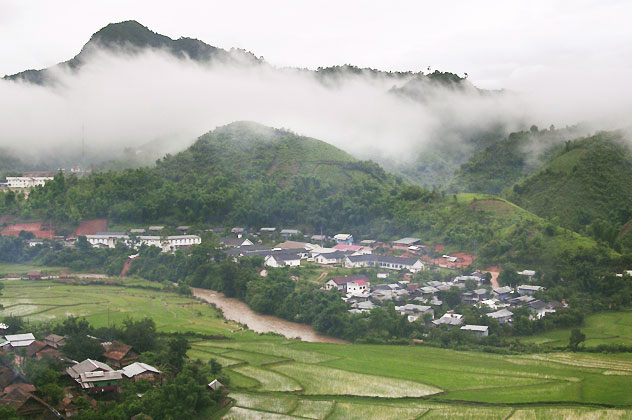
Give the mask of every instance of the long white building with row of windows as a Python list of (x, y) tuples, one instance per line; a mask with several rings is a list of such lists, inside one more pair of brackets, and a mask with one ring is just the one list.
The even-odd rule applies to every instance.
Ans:
[(42, 186), (48, 181), (52, 180), (54, 178), (50, 176), (22, 176), (20, 177), (6, 177), (6, 186), (9, 188), (31, 188), (37, 186)]
[(201, 238), (196, 235), (184, 235), (164, 236), (166, 237), (145, 235), (137, 236), (134, 240), (130, 236), (121, 232), (100, 232), (94, 235), (86, 235), (87, 241), (94, 247), (103, 247), (114, 248), (118, 242), (122, 242), (127, 245), (137, 247), (143, 245), (159, 247), (164, 252), (169, 252), (199, 244), (201, 243)]

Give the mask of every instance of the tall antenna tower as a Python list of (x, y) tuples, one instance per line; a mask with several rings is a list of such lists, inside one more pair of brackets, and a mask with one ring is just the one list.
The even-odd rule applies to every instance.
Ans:
[(86, 125), (82, 124), (82, 163), (85, 162), (85, 126)]

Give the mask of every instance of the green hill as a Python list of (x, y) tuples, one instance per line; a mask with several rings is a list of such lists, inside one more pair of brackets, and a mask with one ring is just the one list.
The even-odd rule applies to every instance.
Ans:
[[(472, 194), (447, 195), (405, 183), (373, 162), (359, 161), (339, 149), (318, 140), (248, 122), (240, 122), (221, 127), (204, 135), (186, 151), (160, 159), (155, 167), (115, 172), (95, 173), (84, 179), (58, 177), (43, 188), (34, 189), (27, 200), (3, 211), (23, 216), (51, 219), (58, 224), (74, 225), (84, 218), (108, 218), (115, 223), (130, 224), (155, 223), (259, 227), (263, 226), (294, 227), (307, 232), (322, 231), (330, 233), (349, 230), (358, 236), (389, 240), (396, 236), (418, 236), (427, 243), (447, 245), (447, 251), (473, 252), (480, 255), (480, 264), (495, 264), (509, 261), (536, 266), (558, 266), (585, 252), (596, 254), (597, 245), (593, 240), (560, 228), (498, 197)], [(611, 250), (603, 249), (600, 255), (613, 256)]]
[(393, 182), (379, 166), (360, 162), (349, 154), (323, 141), (297, 135), (289, 131), (276, 129), (251, 122), (237, 122), (219, 128), (202, 136), (188, 149), (174, 156), (170, 156), (158, 163), (158, 171), (163, 175), (176, 181), (185, 176), (207, 174), (229, 174), (242, 182), (258, 180), (274, 181), (280, 185), (289, 185), (296, 179), (303, 177), (311, 177), (334, 190), (351, 181), (372, 180)]
[(511, 201), (543, 217), (557, 220), (560, 225), (579, 232), (587, 232), (598, 238), (613, 245), (616, 238), (615, 231), (632, 217), (632, 155), (621, 134), (616, 132), (604, 133), (589, 137), (571, 141), (560, 147), (548, 162), (535, 173), (514, 186), (507, 196)]

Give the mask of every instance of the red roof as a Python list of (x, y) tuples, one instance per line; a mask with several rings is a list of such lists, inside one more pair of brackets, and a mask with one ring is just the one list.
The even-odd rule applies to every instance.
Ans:
[(342, 244), (338, 244), (333, 247), (333, 249), (335, 249), (345, 251), (345, 250), (350, 251), (358, 251), (364, 248), (363, 246), (353, 245)]
[(368, 283), (364, 280), (356, 280), (353, 282), (359, 285), (368, 285)]
[(104, 232), (108, 231), (108, 219), (96, 219), (94, 220), (87, 220), (81, 221), (80, 225), (77, 228), (75, 232), (77, 236), (82, 235), (93, 235), (99, 232)]
[(368, 284), (368, 278), (364, 275), (351, 275), (353, 276), (337, 277), (330, 279), (339, 285), (343, 285), (349, 282), (355, 282), (359, 284), (363, 284), (358, 282), (364, 282), (364, 284)]
[(104, 358), (119, 361), (123, 359), (133, 348), (132, 346), (122, 343), (115, 341), (109, 345), (103, 355)]

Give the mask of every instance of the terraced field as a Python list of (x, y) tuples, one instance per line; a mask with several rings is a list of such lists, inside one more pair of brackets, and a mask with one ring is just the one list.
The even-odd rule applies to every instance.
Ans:
[[(585, 325), (581, 327), (581, 331), (586, 334), (586, 342), (584, 343), (586, 347), (594, 347), (603, 344), (620, 344), (632, 346), (632, 312), (606, 312), (587, 316), (584, 323)], [(559, 329), (543, 333), (521, 338), (523, 342), (549, 345), (553, 347), (567, 345), (570, 335), (570, 329)]]
[(112, 322), (118, 322), (126, 317), (152, 316), (161, 331), (186, 331), (218, 336), (214, 339), (198, 339), (191, 341), (190, 358), (205, 361), (214, 358), (223, 364), (231, 379), (229, 397), (235, 400), (224, 414), (226, 419), (496, 419), (632, 419), (632, 354), (549, 353), (505, 356), (476, 352), (463, 352), (420, 346), (349, 345), (301, 342), (270, 334), (259, 335), (222, 319), (214, 308), (192, 299), (160, 291), (127, 287), (95, 285), (76, 286), (49, 282), (6, 281), (0, 303), (6, 307), (1, 314), (20, 313), (32, 321), (57, 321), (69, 314), (84, 316), (98, 326)]

